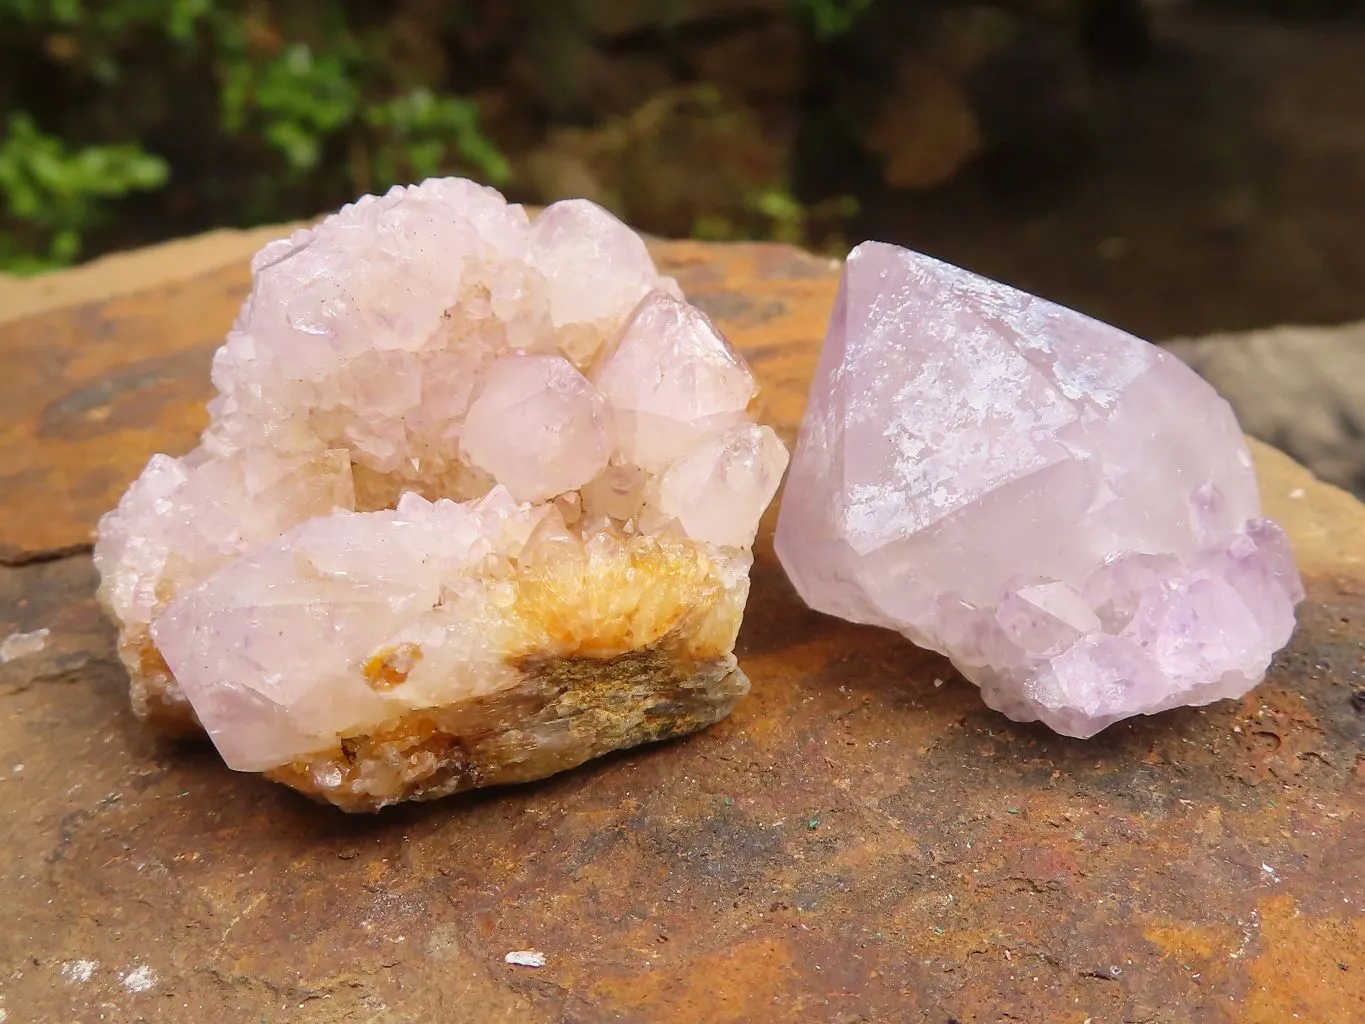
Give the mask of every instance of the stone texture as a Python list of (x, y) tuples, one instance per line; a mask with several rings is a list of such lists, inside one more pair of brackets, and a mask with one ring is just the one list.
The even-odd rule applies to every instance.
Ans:
[(1257, 331), (1235, 332), (1162, 342), (1164, 347), (1192, 366), (1228, 399), (1246, 431), (1276, 446), (1304, 464), (1322, 479), (1365, 497), (1365, 322), (1329, 327), (1286, 326)]
[[(760, 535), (739, 655), (756, 686), (728, 720), (683, 742), (612, 756), (538, 784), (395, 808), (373, 817), (344, 816), (252, 775), (228, 772), (207, 745), (154, 743), (129, 710), (112, 628), (92, 597), (97, 577), (83, 554), (0, 569), (0, 633), (52, 630), (44, 652), (0, 666), (0, 891), (0, 1002), (10, 1021), (128, 1019), (193, 1024), (207, 1020), (522, 1022), (879, 1020), (1182, 1021), (1253, 1024), (1365, 1018), (1365, 993), (1351, 982), (1365, 960), (1359, 913), (1365, 845), (1360, 826), (1362, 717), (1352, 706), (1352, 687), (1365, 685), (1365, 508), (1275, 451), (1252, 444), (1265, 511), (1285, 526), (1308, 586), (1296, 636), (1263, 685), (1242, 701), (1128, 721), (1082, 743), (1002, 720), (939, 659), (884, 631), (850, 625), (805, 609), (772, 556), (770, 525)], [(780, 246), (654, 243), (655, 262), (710, 314), (749, 362), (760, 384), (759, 417), (793, 440), (837, 283), (838, 267)], [(0, 329), (5, 346), (41, 329), (76, 375), (84, 345), (117, 344), (128, 362), (196, 346), (227, 329), (247, 289), (243, 250), (217, 249), (224, 269), (50, 314)], [(113, 469), (85, 464), (61, 444), (46, 469), (90, 490), (113, 472), (111, 502), (159, 446), (187, 452), (197, 429), (155, 437), (106, 420)], [(176, 425), (209, 397), (206, 374), (177, 389), (136, 391), (148, 417)], [(0, 491), (7, 543), (40, 541), (39, 511)], [(60, 374), (34, 381), (38, 409), (93, 381)], [(30, 407), (2, 406), (3, 430), (33, 433)], [(504, 964), (515, 949), (547, 954), (539, 971)], [(176, 318), (177, 295), (198, 300)]]
[(179, 733), (201, 724), (231, 768), (264, 773), (351, 810), (552, 774), (609, 750), (700, 728), (726, 715), (748, 686), (731, 653), (744, 608), (754, 532), (787, 463), (781, 440), (746, 415), (756, 389), (751, 373), (701, 312), (679, 300), (676, 283), (658, 274), (641, 238), (599, 207), (579, 199), (551, 205), (534, 219), (493, 190), (462, 179), (436, 179), (360, 201), (259, 251), (252, 260), (253, 288), (213, 363), (209, 426), (187, 456), (156, 455), (100, 524), (94, 556), (139, 715)]
[(1080, 314), (909, 250), (864, 242), (848, 258), (806, 413), (777, 532), (777, 552), (798, 590), (812, 607), (854, 621), (896, 629), (918, 644), (947, 655), (992, 706), (1019, 721), (1041, 720), (1066, 736), (1087, 737), (1123, 718), (1240, 696), (1261, 680), (1275, 651), (1288, 642), (1302, 588), (1283, 530), (1262, 516), (1251, 459), (1228, 404), (1178, 360), (1147, 343)]
[(40, 653), (46, 646), (49, 630), (43, 628), (30, 633), (12, 633), (0, 641), (0, 663), (8, 662), (20, 658)]

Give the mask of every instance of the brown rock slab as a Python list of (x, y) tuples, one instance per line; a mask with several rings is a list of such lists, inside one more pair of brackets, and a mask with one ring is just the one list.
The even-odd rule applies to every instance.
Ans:
[[(45, 650), (0, 666), (0, 1005), (10, 1021), (596, 1022), (945, 1021), (1341, 1022), (1365, 1019), (1365, 758), (1365, 507), (1263, 445), (1255, 450), (1268, 508), (1287, 525), (1308, 580), (1299, 630), (1266, 682), (1243, 701), (1122, 723), (1083, 743), (1002, 719), (941, 660), (888, 633), (822, 618), (801, 606), (762, 537), (738, 656), (754, 690), (723, 723), (691, 738), (614, 755), (537, 784), (464, 795), (357, 819), (262, 779), (228, 772), (206, 745), (158, 743), (133, 718), (88, 556), (51, 557), (84, 543), (95, 520), (154, 450), (188, 448), (200, 421), (208, 354), (246, 288), (238, 252), (228, 265), (0, 325), (0, 344), (34, 368), (3, 384), (4, 474), (29, 473), (0, 492), (0, 535), (15, 566), (0, 567), (0, 631), (51, 629)], [(835, 282), (829, 263), (781, 246), (660, 243), (656, 255), (747, 353), (765, 387), (763, 416), (793, 438)], [(544, 951), (543, 969), (506, 965), (509, 950)]]

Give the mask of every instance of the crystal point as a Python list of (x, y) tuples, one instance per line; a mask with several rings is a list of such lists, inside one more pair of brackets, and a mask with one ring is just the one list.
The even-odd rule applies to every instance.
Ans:
[(1084, 738), (1125, 717), (1242, 695), (1262, 679), (1273, 654), (1289, 640), (1302, 587), (1283, 531), (1262, 517), (1249, 452), (1229, 406), (1187, 367), (1156, 347), (1068, 309), (910, 251), (880, 243), (863, 243), (847, 259), (777, 523), (776, 551), (798, 591), (813, 608), (856, 621), (885, 626), (948, 656), (991, 705), (1019, 721), (1041, 720), (1061, 733)]
[(641, 467), (658, 471), (694, 448), (699, 438), (744, 421), (747, 406), (758, 390), (750, 372), (701, 311), (662, 292), (654, 292), (640, 303), (614, 349), (602, 360), (593, 377), (615, 411), (624, 454)]
[(606, 404), (595, 388), (564, 357), (510, 355), (499, 360), (486, 371), (481, 393), (468, 410), (460, 439), (470, 463), (504, 484), (519, 501), (543, 501), (590, 483), (606, 465), (611, 452)]

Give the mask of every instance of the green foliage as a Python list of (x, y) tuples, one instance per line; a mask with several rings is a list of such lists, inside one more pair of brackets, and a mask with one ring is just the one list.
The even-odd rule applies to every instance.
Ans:
[(847, 222), (858, 213), (859, 205), (854, 197), (843, 194), (815, 204), (804, 204), (783, 187), (778, 186), (760, 190), (745, 202), (748, 223), (737, 224), (724, 217), (712, 215), (699, 218), (694, 223), (691, 237), (708, 241), (729, 241), (758, 237), (804, 247), (811, 247), (836, 255), (846, 255), (848, 248), (842, 232)]
[[(506, 15), (512, 7), (572, 53), (570, 3), (463, 2), (382, 4), (349, 0), (0, 0), (0, 198), (0, 271), (27, 272), (66, 264), (90, 254), (215, 226), (300, 218), (395, 184), (443, 173), (464, 173), (500, 186), (512, 179), (512, 167), (484, 131), (471, 88), (489, 89), (505, 136), (529, 148), (515, 186), (521, 200), (590, 193), (625, 217), (655, 232), (722, 238), (762, 237), (835, 246), (851, 208), (847, 198), (803, 206), (785, 187), (791, 168), (745, 99), (716, 86), (692, 83), (638, 97), (638, 107), (588, 127), (585, 108), (574, 108), (571, 132), (544, 115), (555, 87), (517, 67), (514, 57), (527, 44), (528, 27)], [(849, 32), (874, 0), (790, 0), (786, 15), (819, 41)], [(545, 143), (574, 136), (565, 152)]]
[(847, 33), (861, 14), (871, 7), (873, 0), (790, 0), (797, 15), (807, 23), (817, 38), (827, 40)]
[[(394, 52), (390, 23), (352, 24), (334, 0), (268, 5), (252, 0), (0, 0), (0, 105), (14, 107), (0, 154), (0, 270), (23, 271), (71, 262), (80, 253), (84, 236), (107, 222), (111, 205), (132, 193), (177, 185), (182, 169), (188, 185), (225, 198), (246, 219), (295, 216), (404, 181), (455, 170), (501, 185), (510, 176), (507, 162), (480, 129), (476, 103), (443, 90), (438, 69), (411, 67)], [(178, 146), (186, 128), (222, 163), (190, 151), (172, 158), (199, 162), (184, 169), (147, 150)], [(205, 106), (216, 111), (217, 124), (167, 124)], [(32, 94), (31, 82), (52, 79), (68, 91), (58, 100)], [(95, 103), (77, 106), (92, 87)], [(128, 140), (157, 135), (144, 146)]]
[(382, 133), (388, 144), (377, 148), (374, 156), (376, 176), (384, 180), (418, 180), (432, 175), (448, 162), (452, 149), (461, 162), (476, 169), (483, 179), (495, 185), (503, 185), (512, 175), (507, 161), (478, 129), (478, 106), (470, 100), (451, 96), (436, 96), (424, 88), (417, 88), (406, 94), (366, 108), (365, 119), (372, 128)]
[(72, 149), (59, 139), (41, 132), (26, 113), (10, 115), (0, 145), (0, 193), (11, 218), (40, 234), (46, 247), (36, 253), (21, 245), (20, 235), (0, 229), (0, 267), (17, 273), (31, 273), (72, 262), (80, 253), (84, 232), (98, 220), (102, 201), (135, 192), (160, 188), (168, 178), (168, 166), (162, 158), (146, 153), (138, 144), (95, 145)]
[(192, 35), (197, 22), (209, 14), (213, 5), (212, 0), (122, 0), (87, 3), (82, 0), (5, 0), (0, 5), (0, 18), (22, 23), (43, 24), (66, 28), (82, 28), (96, 36), (106, 36), (146, 25), (160, 24), (172, 38), (187, 42)]
[(257, 66), (244, 59), (226, 64), (226, 80), (233, 84), (222, 93), (222, 119), (227, 130), (238, 132), (258, 127), (264, 139), (284, 157), (289, 173), (312, 171), (319, 162), (324, 141), (348, 127), (356, 119), (360, 104), (359, 89), (343, 56), (334, 52), (314, 56), (308, 44), (296, 43), (287, 45), (277, 56)]

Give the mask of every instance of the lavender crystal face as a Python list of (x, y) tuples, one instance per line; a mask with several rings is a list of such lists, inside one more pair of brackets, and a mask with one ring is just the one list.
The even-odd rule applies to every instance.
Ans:
[(753, 534), (787, 464), (781, 441), (747, 412), (758, 387), (743, 361), (652, 261), (641, 238), (589, 201), (557, 202), (534, 219), (494, 191), (460, 179), (438, 179), (363, 200), (255, 256), (252, 292), (212, 366), (216, 396), (200, 447), (181, 459), (158, 454), (100, 526), (95, 555), (104, 603), (118, 623), (136, 711), (163, 724), (206, 730), (231, 768), (259, 771), (351, 810), (543, 776), (616, 748), (697, 729), (725, 715), (748, 686), (731, 653), (746, 600)]
[(979, 685), (986, 703), (1018, 721), (1040, 720), (1062, 734), (1086, 738), (1125, 717), (1240, 696), (1262, 679), (1273, 654), (1289, 640), (1302, 587), (1284, 533), (1262, 517), (1250, 455), (1230, 407), (1184, 364), (1154, 346), (1067, 309), (896, 246), (865, 242), (846, 263), (780, 511), (775, 548), (805, 602), (825, 613), (897, 630), (918, 644), (947, 655), (962, 674)]

